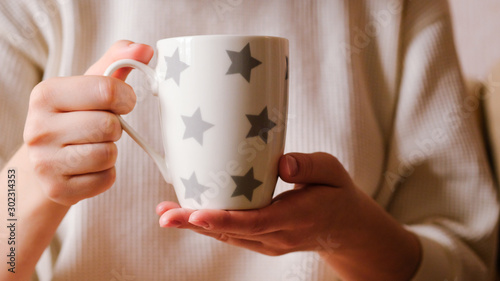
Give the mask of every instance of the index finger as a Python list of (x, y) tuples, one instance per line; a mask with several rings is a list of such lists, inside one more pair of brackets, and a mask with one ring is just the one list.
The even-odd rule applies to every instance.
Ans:
[[(150, 61), (152, 57), (154, 52), (152, 47), (144, 44), (136, 43), (126, 40), (121, 40), (114, 43), (99, 60), (95, 63), (86, 71), (85, 75), (102, 75), (105, 71), (108, 66), (117, 61), (121, 59), (132, 59), (146, 64)], [(112, 76), (121, 80), (125, 80), (127, 76), (132, 69), (130, 68), (120, 68), (112, 74)]]
[(100, 76), (76, 76), (72, 77), (62, 77), (52, 78), (39, 84), (33, 89), (31, 103), (46, 108), (51, 111), (56, 112), (80, 111), (93, 110), (103, 110), (110, 111), (117, 114), (125, 114), (131, 111), (135, 105), (136, 97), (132, 88), (124, 82), (116, 78)]

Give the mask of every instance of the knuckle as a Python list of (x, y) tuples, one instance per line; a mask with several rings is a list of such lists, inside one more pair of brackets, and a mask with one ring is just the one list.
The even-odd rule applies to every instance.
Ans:
[(36, 142), (37, 136), (36, 136), (34, 128), (30, 125), (33, 123), (29, 122), (26, 122), (25, 127), (23, 133), (23, 139), (25, 143), (29, 146), (34, 144)]
[[(23, 134), (23, 139), (28, 145), (32, 145), (41, 142), (49, 136), (49, 132), (47, 131), (46, 120), (40, 113), (37, 109), (41, 103), (46, 103), (39, 100), (46, 100), (46, 98), (39, 97), (46, 94), (32, 94), (30, 101), (29, 110), (27, 115), (24, 129)], [(32, 90), (35, 92), (36, 90)]]
[(113, 167), (112, 168), (105, 172), (108, 174), (106, 176), (109, 181), (108, 188), (112, 186), (111, 185), (115, 182), (116, 178), (116, 169), (117, 168)]
[(222, 214), (217, 222), (215, 227), (225, 227), (232, 224), (232, 218), (231, 213), (226, 211), (227, 212), (222, 212)]
[(61, 179), (60, 181), (56, 182), (50, 184), (44, 188), (45, 195), (51, 200), (58, 203), (66, 203), (70, 201), (68, 197), (68, 184)]
[(36, 119), (31, 119), (27, 120), (23, 134), (23, 137), (24, 141), (28, 146), (32, 146), (39, 143), (48, 138), (49, 138), (49, 133), (43, 129), (45, 128), (42, 123), (41, 125), (40, 119), (34, 118)]
[(54, 171), (54, 167), (53, 158), (43, 153), (41, 149), (37, 148), (29, 147), (28, 145), (28, 151), (29, 159), (32, 164), (35, 174), (40, 175), (38, 176), (52, 175)]
[(113, 164), (114, 164), (117, 156), (117, 148), (115, 143), (106, 143), (103, 145), (103, 149), (101, 149), (100, 156), (100, 160), (101, 158), (104, 163)]
[(310, 154), (301, 154), (297, 160), (299, 168), (299, 177), (304, 181), (311, 183), (322, 184), (334, 186), (341, 185), (339, 179), (346, 174), (345, 170), (339, 160), (334, 156), (330, 154), (322, 152), (317, 152)]
[(259, 222), (253, 222), (250, 228), (250, 234), (255, 235), (260, 234), (265, 232), (266, 228), (263, 224), (262, 226)]
[(109, 189), (114, 183), (116, 179), (116, 169), (114, 166), (109, 169), (105, 171), (103, 171), (103, 174), (104, 180), (101, 180), (99, 184), (103, 190), (103, 191)]
[(116, 179), (116, 170), (114, 166), (113, 167), (104, 171), (99, 172), (94, 175), (89, 175), (91, 178), (85, 186), (79, 187), (79, 190), (81, 194), (81, 199), (85, 198), (89, 198), (97, 195), (107, 190), (112, 186)]
[(98, 81), (99, 95), (100, 102), (110, 109), (114, 112), (120, 114), (124, 114), (130, 112), (134, 107), (136, 101), (136, 97), (131, 87), (122, 81), (118, 79), (110, 77), (106, 77), (100, 76)]
[(68, 187), (66, 179), (67, 177), (58, 172), (60, 172), (59, 166), (53, 160), (46, 157), (41, 157), (41, 155), (36, 153), (30, 153), (30, 160), (32, 161), (34, 170), (38, 178), (40, 183), (41, 189), (47, 198), (55, 202), (63, 204), (68, 204)]
[(87, 137), (90, 142), (95, 143), (106, 141), (117, 141), (121, 136), (121, 125), (118, 119), (114, 114), (107, 112), (99, 112), (100, 115), (97, 115), (92, 118), (93, 122), (89, 122), (86, 126), (87, 130)]
[(75, 187), (71, 185), (70, 181), (70, 177), (66, 176), (61, 176), (58, 180), (53, 182), (53, 183), (48, 185), (44, 190), (45, 195), (51, 200), (55, 202), (63, 205), (70, 206), (75, 204), (81, 200), (78, 196), (77, 192), (75, 192)]
[(136, 96), (132, 89), (130, 90), (128, 94), (124, 95), (118, 100), (116, 102), (113, 107), (114, 107), (115, 112), (119, 114), (124, 114), (128, 113), (133, 110), (134, 107), (136, 102)]
[(332, 166), (332, 168), (336, 170), (343, 169), (343, 166), (338, 158), (332, 155), (326, 153), (322, 153), (323, 155), (323, 157), (331, 159), (330, 160), (330, 162)]
[(98, 93), (98, 98), (101, 103), (105, 105), (110, 106), (115, 102), (116, 98), (117, 91), (116, 90), (116, 84), (115, 80), (109, 77), (100, 76), (96, 78), (99, 80), (97, 81), (99, 90)]
[(301, 176), (305, 178), (309, 178), (313, 176), (315, 170), (314, 163), (313, 159), (308, 155), (305, 155), (300, 159), (299, 164), (300, 162), (299, 170), (301, 174)]
[(324, 158), (329, 158), (333, 160), (333, 161), (337, 161), (338, 162), (337, 156), (336, 158), (334, 155), (324, 152), (317, 152), (314, 154), (316, 154)]
[(23, 140), (29, 145), (38, 143), (50, 137), (50, 122), (47, 122), (50, 115), (45, 114), (51, 110), (50, 107), (52, 105), (54, 97), (52, 85), (57, 83), (57, 81), (53, 81), (61, 78), (51, 78), (51, 79), (41, 82), (33, 88), (30, 98), (28, 112), (23, 133)]
[(34, 170), (36, 174), (40, 175), (44, 175), (49, 174), (52, 170), (53, 163), (49, 160), (47, 158), (39, 157), (35, 157), (32, 157), (32, 161)]
[(223, 242), (227, 242), (229, 240), (229, 236), (224, 233), (219, 233), (216, 237), (215, 236), (216, 240)]
[(59, 163), (59, 167), (64, 167), (71, 170), (76, 168), (80, 166), (84, 160), (86, 155), (84, 150), (79, 148), (82, 146), (69, 146), (65, 149), (60, 151), (60, 159), (64, 161)]
[(63, 176), (58, 178), (60, 179), (44, 189), (45, 193), (48, 198), (55, 202), (68, 206), (73, 205), (82, 200), (88, 198), (98, 195), (111, 187), (116, 178), (116, 172), (114, 167), (112, 168), (94, 175), (84, 175), (85, 179), (77, 179), (82, 176)]
[(93, 122), (88, 122), (87, 126), (87, 137), (89, 141), (94, 143), (106, 141), (117, 141), (121, 136), (121, 125), (118, 119), (114, 114), (107, 112), (99, 112), (92, 118)]
[(53, 95), (53, 89), (52, 84), (53, 81), (59, 79), (57, 78), (52, 78), (45, 81), (43, 81), (36, 85), (32, 90), (30, 97), (30, 108), (35, 108), (43, 106), (46, 106), (52, 103)]
[(288, 252), (294, 249), (298, 246), (299, 242), (299, 240), (295, 237), (293, 236), (283, 235), (279, 237), (279, 241), (277, 241), (277, 245), (279, 245), (281, 249)]
[(259, 214), (262, 212), (260, 210), (256, 210), (257, 212), (257, 214), (254, 220), (252, 220), (252, 223), (249, 230), (250, 234), (255, 235), (263, 233), (265, 233), (267, 229), (267, 224), (265, 219), (263, 215)]
[[(84, 145), (85, 148), (82, 148), (82, 152), (79, 154), (81, 155), (77, 160), (84, 161), (89, 161), (99, 163), (99, 167), (108, 167), (113, 166), (116, 160), (117, 156), (117, 148), (115, 143), (110, 142), (108, 143), (103, 143)], [(74, 157), (75, 161), (78, 157)]]
[(101, 132), (105, 135), (105, 139), (108, 140), (112, 141), (116, 141), (120, 139), (122, 131), (122, 128), (120, 123), (116, 115), (110, 113), (106, 113), (105, 117), (103, 119), (99, 128)]
[(322, 152), (317, 152), (315, 153), (317, 157), (317, 158), (321, 159), (323, 163), (328, 163), (327, 165), (331, 168), (335, 170), (339, 170), (338, 169), (343, 167), (341, 163), (336, 156), (332, 155), (328, 153)]

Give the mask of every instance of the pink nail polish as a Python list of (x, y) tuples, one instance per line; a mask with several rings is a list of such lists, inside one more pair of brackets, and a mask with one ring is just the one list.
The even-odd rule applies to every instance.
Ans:
[(198, 226), (206, 229), (209, 228), (209, 224), (207, 222), (203, 221), (200, 221), (196, 220), (194, 221), (190, 221), (190, 223), (196, 226)]

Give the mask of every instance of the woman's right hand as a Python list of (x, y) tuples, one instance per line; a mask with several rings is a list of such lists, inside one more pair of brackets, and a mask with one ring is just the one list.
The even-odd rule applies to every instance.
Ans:
[(122, 59), (134, 59), (147, 64), (153, 55), (153, 49), (147, 45), (133, 43), (129, 41), (118, 41), (106, 52), (102, 58), (88, 69), (84, 76), (50, 78), (37, 85), (32, 91), (24, 134), (24, 138), (35, 173), (46, 196), (54, 202), (67, 206), (72, 205), (83, 199), (92, 197), (103, 192), (111, 187), (116, 178), (115, 163), (117, 156), (117, 148), (114, 142), (121, 137), (122, 129), (116, 114), (127, 114), (135, 107), (136, 97), (132, 88), (124, 82), (131, 69), (124, 68), (116, 71), (112, 77), (101, 76), (107, 67), (115, 61)]

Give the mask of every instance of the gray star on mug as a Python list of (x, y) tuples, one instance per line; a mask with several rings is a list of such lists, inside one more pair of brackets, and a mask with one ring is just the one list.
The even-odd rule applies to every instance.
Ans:
[(182, 72), (190, 66), (180, 60), (179, 53), (179, 49), (177, 48), (171, 57), (164, 56), (165, 61), (167, 66), (166, 76), (165, 77), (165, 81), (171, 78), (175, 81), (178, 86), (180, 85), (180, 76), (181, 72)]
[(235, 197), (238, 196), (243, 195), (250, 201), (252, 201), (253, 193), (254, 190), (259, 187), (262, 183), (261, 181), (257, 180), (254, 178), (253, 167), (243, 176), (231, 176), (233, 180), (236, 184), (236, 188), (231, 197)]
[(195, 173), (194, 171), (189, 179), (187, 179), (181, 178), (182, 181), (185, 187), (185, 199), (193, 199), (201, 205), (202, 204), (201, 199), (201, 197), (202, 193), (203, 193), (209, 189), (209, 187), (202, 185), (199, 183)]
[(251, 70), (255, 67), (261, 64), (261, 62), (251, 56), (249, 43), (239, 52), (227, 50), (226, 51), (232, 62), (226, 74), (226, 75), (231, 74), (239, 73), (250, 83)]
[(213, 124), (206, 122), (202, 119), (201, 113), (201, 109), (199, 107), (191, 117), (187, 116), (181, 116), (186, 127), (184, 134), (183, 139), (193, 138), (201, 145), (203, 145), (203, 135), (205, 131), (214, 126)]
[(248, 114), (246, 115), (248, 119), (251, 124), (251, 128), (248, 133), (246, 137), (247, 138), (258, 136), (266, 143), (268, 138), (268, 133), (272, 128), (276, 126), (276, 123), (275, 123), (268, 118), (268, 116), (267, 107), (265, 107), (259, 115), (250, 115)]

